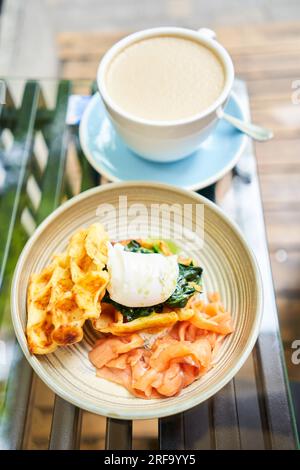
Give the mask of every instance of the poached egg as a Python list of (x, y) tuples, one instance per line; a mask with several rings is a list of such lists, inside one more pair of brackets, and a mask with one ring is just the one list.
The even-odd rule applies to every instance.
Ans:
[(172, 294), (176, 287), (179, 271), (177, 259), (177, 255), (167, 256), (157, 253), (150, 253), (148, 254), (125, 251), (124, 246), (119, 243), (112, 245), (108, 242), (108, 258), (107, 267), (110, 280), (107, 289), (111, 299), (120, 304), (129, 307), (147, 307), (159, 304), (165, 302)]

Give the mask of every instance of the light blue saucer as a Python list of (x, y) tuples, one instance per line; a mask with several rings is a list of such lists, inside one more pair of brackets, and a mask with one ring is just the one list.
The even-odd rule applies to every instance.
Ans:
[[(82, 148), (90, 164), (100, 173), (112, 181), (120, 181), (137, 180), (161, 182), (175, 185), (186, 189), (199, 190), (215, 182), (227, 173), (237, 162), (244, 148), (247, 138), (225, 121), (220, 121), (212, 135), (204, 142), (198, 150), (185, 159), (176, 162), (166, 163), (150, 162), (136, 155), (127, 148), (112, 126), (105, 113), (104, 107), (99, 94), (97, 92), (91, 99), (84, 112), (80, 125), (80, 140)], [(233, 93), (226, 107), (226, 112), (238, 118), (245, 119), (242, 109), (235, 95)]]

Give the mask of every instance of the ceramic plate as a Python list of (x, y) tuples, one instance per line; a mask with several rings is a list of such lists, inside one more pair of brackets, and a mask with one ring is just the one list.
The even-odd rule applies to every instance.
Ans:
[[(176, 162), (167, 163), (153, 162), (143, 159), (129, 150), (115, 131), (105, 113), (104, 106), (98, 93), (96, 93), (88, 104), (81, 121), (80, 128), (80, 140), (82, 148), (90, 164), (100, 173), (112, 181), (146, 180), (165, 183), (192, 190), (198, 190), (214, 183), (234, 167), (241, 155), (248, 138), (228, 124), (224, 121), (219, 121), (215, 130), (196, 152), (184, 159)], [(233, 93), (225, 109), (228, 113), (238, 118), (246, 119), (236, 97)]]
[[(108, 184), (88, 190), (64, 204), (50, 215), (39, 227), (26, 245), (17, 264), (12, 287), (12, 317), (17, 338), (27, 359), (37, 374), (55, 393), (79, 407), (94, 413), (121, 419), (138, 419), (155, 418), (174, 414), (190, 408), (209, 398), (224, 386), (235, 375), (246, 359), (254, 345), (259, 329), (262, 307), (260, 275), (254, 258), (239, 230), (233, 225), (216, 205), (195, 193), (165, 185), (132, 182), (130, 183)], [(128, 207), (135, 203), (143, 203), (149, 211), (152, 204), (193, 204), (192, 209), (197, 204), (203, 204), (204, 238), (195, 233), (193, 240), (187, 231), (183, 231), (182, 239), (175, 242), (182, 248), (204, 268), (204, 292), (219, 290), (226, 308), (230, 310), (234, 320), (235, 332), (226, 338), (218, 354), (215, 366), (205, 375), (186, 388), (177, 396), (172, 398), (145, 400), (134, 397), (121, 386), (96, 377), (94, 368), (88, 360), (88, 352), (94, 343), (96, 336), (90, 325), (86, 325), (84, 339), (81, 343), (58, 349), (53, 353), (45, 356), (34, 356), (29, 353), (24, 332), (26, 323), (26, 294), (29, 277), (31, 273), (40, 271), (50, 261), (52, 254), (64, 250), (71, 234), (79, 228), (101, 220), (98, 209), (100, 204), (111, 204), (117, 208), (120, 195), (126, 195)], [(109, 233), (112, 238), (117, 238), (113, 224)], [(191, 211), (191, 222), (195, 221), (195, 211)], [(113, 211), (109, 211), (106, 222), (112, 217)], [(127, 227), (131, 221), (128, 215)]]

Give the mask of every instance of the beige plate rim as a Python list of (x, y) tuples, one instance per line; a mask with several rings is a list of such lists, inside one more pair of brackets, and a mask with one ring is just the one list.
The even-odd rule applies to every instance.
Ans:
[[(53, 212), (42, 222), (29, 239), (23, 249), (15, 269), (11, 289), (11, 314), (13, 325), (18, 342), (27, 360), (37, 374), (50, 389), (59, 396), (67, 401), (80, 408), (103, 416), (127, 420), (134, 419), (149, 419), (165, 417), (185, 411), (203, 402), (215, 394), (221, 389), (235, 376), (250, 354), (255, 344), (260, 328), (263, 310), (263, 297), (262, 280), (257, 261), (243, 234), (239, 228), (217, 205), (206, 198), (196, 193), (167, 184), (136, 181), (131, 182), (111, 183), (95, 187), (85, 191), (65, 202)], [(30, 354), (27, 345), (26, 337), (18, 313), (17, 302), (14, 295), (15, 289), (23, 262), (26, 258), (28, 252), (35, 243), (39, 236), (56, 217), (81, 200), (98, 193), (105, 191), (108, 187), (111, 189), (116, 188), (137, 187), (157, 189), (163, 189), (187, 196), (193, 199), (197, 202), (201, 202), (207, 205), (221, 217), (234, 230), (241, 241), (244, 249), (248, 254), (255, 274), (257, 294), (257, 307), (256, 314), (249, 337), (241, 355), (233, 368), (225, 373), (223, 378), (216, 385), (206, 392), (202, 393), (200, 397), (196, 395), (179, 404), (171, 403), (167, 406), (162, 407), (158, 405), (157, 410), (147, 410), (146, 405), (142, 413), (138, 412), (135, 414), (122, 410), (122, 414), (109, 412), (103, 407), (85, 405), (84, 400), (74, 399), (52, 380), (44, 371), (37, 357)]]

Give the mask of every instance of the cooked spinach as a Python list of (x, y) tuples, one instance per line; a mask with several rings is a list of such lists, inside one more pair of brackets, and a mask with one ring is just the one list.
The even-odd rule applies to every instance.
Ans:
[[(176, 287), (172, 295), (163, 303), (154, 306), (146, 307), (127, 307), (111, 300), (107, 291), (102, 302), (111, 303), (129, 322), (137, 318), (147, 316), (154, 312), (158, 313), (162, 312), (164, 305), (174, 308), (184, 308), (189, 299), (196, 291), (195, 287), (190, 283), (194, 283), (198, 286), (201, 286), (202, 280), (202, 268), (192, 264), (186, 265), (178, 263), (179, 269), (179, 273)], [(137, 241), (132, 240), (125, 246), (125, 250), (128, 251), (144, 253), (155, 253), (159, 252), (157, 247), (152, 247), (151, 249), (143, 248)]]
[(139, 253), (149, 254), (150, 253), (159, 253), (159, 250), (157, 246), (155, 245), (152, 246), (151, 249), (146, 248), (141, 246), (136, 240), (132, 240), (124, 247), (125, 251), (129, 251)]
[(196, 291), (195, 287), (190, 284), (192, 282), (201, 287), (202, 270), (203, 271), (201, 267), (195, 266), (193, 264), (187, 265), (182, 264), (178, 262), (179, 269), (179, 273), (176, 287), (173, 293), (165, 303), (170, 307), (179, 308), (183, 308), (187, 303), (189, 299)]
[(127, 321), (131, 321), (138, 318), (148, 316), (154, 312), (154, 311), (158, 313), (162, 312), (163, 306), (163, 304), (159, 304), (155, 306), (147, 307), (128, 307), (120, 304), (112, 300), (109, 296), (108, 292), (106, 292), (106, 293), (102, 300), (104, 302), (112, 304), (126, 319)]

